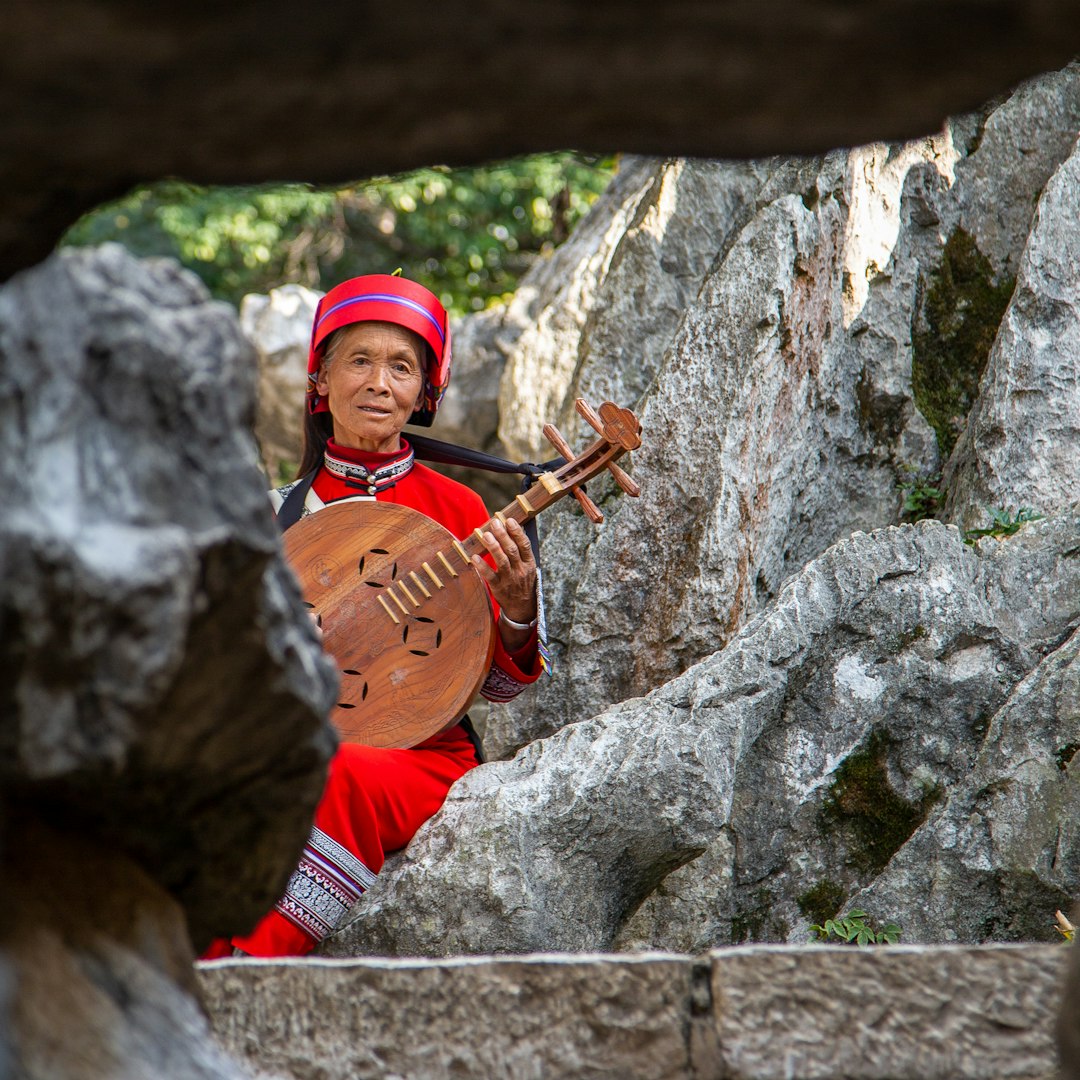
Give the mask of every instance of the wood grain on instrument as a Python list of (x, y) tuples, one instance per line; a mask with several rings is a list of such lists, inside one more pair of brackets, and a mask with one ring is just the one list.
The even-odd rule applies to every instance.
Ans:
[[(488, 553), (482, 538), (491, 522), (459, 541), (442, 526), (411, 508), (371, 500), (336, 503), (295, 523), (284, 535), (285, 554), (299, 579), (308, 605), (321, 618), (324, 648), (337, 659), (343, 681), (332, 719), (344, 740), (382, 747), (411, 747), (460, 720), (483, 683), (494, 652), (495, 632), (489, 592), (471, 564), (471, 557)], [(626, 494), (639, 495), (638, 486), (614, 461), (640, 445), (640, 424), (632, 412), (605, 401), (597, 411), (579, 398), (576, 409), (600, 436), (576, 458), (554, 425), (545, 425), (544, 433), (567, 462), (554, 472), (547, 472), (491, 520), (526, 522), (568, 494), (573, 494), (590, 520), (601, 523), (604, 515), (579, 487), (606, 469)]]

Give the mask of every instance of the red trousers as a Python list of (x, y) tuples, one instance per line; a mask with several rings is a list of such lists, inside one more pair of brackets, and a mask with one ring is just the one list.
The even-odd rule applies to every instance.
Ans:
[(306, 955), (335, 926), (381, 870), (386, 853), (405, 847), (420, 826), (439, 810), (452, 783), (477, 764), (474, 748), (462, 728), (458, 725), (411, 749), (381, 749), (342, 743), (331, 763), (327, 783), (315, 815), (313, 832), (284, 896), (248, 936), (216, 940), (203, 955), (204, 960), (233, 954), (233, 947), (251, 955), (265, 957)]

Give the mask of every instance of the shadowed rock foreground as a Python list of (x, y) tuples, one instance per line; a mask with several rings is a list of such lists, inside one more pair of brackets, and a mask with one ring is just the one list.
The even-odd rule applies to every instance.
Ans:
[(0, 289), (0, 480), (6, 497), (0, 521), (0, 786), (0, 897), (6, 914), (0, 934), (0, 959), (13, 987), (2, 1040), (18, 1077), (232, 1077), (236, 1068), (211, 1045), (192, 993), (191, 960), (214, 934), (244, 931), (280, 893), (307, 833), (334, 740), (323, 717), (336, 688), (279, 551), (250, 432), (254, 385), (253, 363), (232, 311), (209, 300), (200, 282), (169, 263), (139, 263), (117, 247), (58, 255)]

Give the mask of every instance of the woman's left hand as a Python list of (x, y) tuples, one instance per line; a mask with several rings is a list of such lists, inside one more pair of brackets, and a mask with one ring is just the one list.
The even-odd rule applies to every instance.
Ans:
[[(483, 541), (494, 563), (494, 569), (478, 555), (473, 556), (473, 564), (481, 578), (487, 583), (495, 599), (506, 616), (515, 622), (529, 624), (537, 617), (536, 584), (536, 566), (528, 538), (521, 524), (510, 518), (505, 526), (497, 519), (492, 519), (489, 528), (481, 533)], [(515, 631), (500, 620), (499, 630), (508, 648), (521, 647), (532, 631)]]

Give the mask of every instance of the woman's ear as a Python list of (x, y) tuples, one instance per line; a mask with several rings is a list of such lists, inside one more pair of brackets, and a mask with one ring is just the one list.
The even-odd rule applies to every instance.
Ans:
[(320, 362), (316, 378), (316, 388), (320, 396), (327, 397), (329, 393), (327, 373), (328, 364), (325, 358)]

